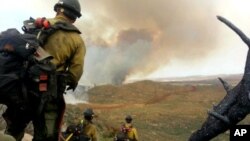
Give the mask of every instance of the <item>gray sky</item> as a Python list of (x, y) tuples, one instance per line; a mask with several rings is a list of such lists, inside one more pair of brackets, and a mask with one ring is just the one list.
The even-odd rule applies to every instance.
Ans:
[[(75, 23), (83, 33), (82, 35), (85, 41), (87, 47), (87, 51), (84, 76), (81, 81), (89, 80), (94, 83), (120, 83), (124, 81), (133, 79), (156, 78), (197, 75), (227, 74), (242, 73), (244, 68), (247, 48), (237, 35), (227, 27), (216, 19), (216, 15), (223, 16), (232, 22), (250, 36), (250, 8), (249, 10), (250, 2), (246, 0), (194, 0), (190, 1), (184, 0), (87, 0), (81, 0), (83, 17)], [(1, 31), (11, 27), (21, 28), (22, 21), (30, 17), (54, 17), (53, 7), (57, 0), (10, 0), (2, 2), (0, 10)]]

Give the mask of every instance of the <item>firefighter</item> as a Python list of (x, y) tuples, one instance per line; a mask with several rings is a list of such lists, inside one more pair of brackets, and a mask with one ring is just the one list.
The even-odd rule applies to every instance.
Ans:
[[(7, 125), (6, 133), (11, 135), (15, 137), (17, 141), (21, 141), (24, 135), (24, 130), (27, 124), (32, 120), (34, 127), (34, 134), (33, 141), (57, 141), (59, 137), (60, 129), (64, 112), (65, 106), (63, 95), (66, 85), (68, 90), (70, 89), (75, 90), (76, 87), (81, 76), (82, 77), (85, 52), (85, 45), (83, 40), (80, 35), (80, 31), (72, 24), (76, 21), (76, 19), (81, 17), (81, 8), (80, 4), (78, 0), (59, 0), (54, 6), (54, 10), (56, 14), (55, 18), (47, 19), (50, 25), (52, 26), (58, 23), (62, 23), (60, 29), (57, 30), (47, 38), (43, 44), (43, 49), (53, 56), (52, 64), (56, 67), (56, 72), (64, 74), (65, 77), (62, 82), (60, 78), (56, 83), (57, 87), (57, 99), (46, 98), (46, 102), (40, 102), (38, 98), (38, 100), (29, 95), (28, 110), (24, 109), (17, 111), (7, 111), (4, 115)], [(39, 105), (39, 104), (43, 103), (43, 106)], [(39, 109), (39, 115), (37, 112)]]
[(129, 140), (130, 141), (138, 141), (138, 136), (136, 128), (132, 125), (132, 120), (133, 120), (131, 116), (132, 115), (127, 115), (125, 118), (125, 122), (126, 122), (122, 128), (126, 128), (124, 129), (127, 130), (127, 136)]
[(1, 133), (0, 134), (0, 140), (3, 141), (16, 141), (15, 138), (9, 135), (8, 135)]
[(95, 115), (93, 111), (93, 109), (89, 108), (87, 108), (83, 113), (84, 119), (82, 120), (81, 121), (80, 125), (83, 130), (82, 130), (83, 132), (82, 133), (83, 135), (88, 137), (88, 139), (89, 137), (91, 141), (97, 141), (97, 132), (96, 127), (93, 123), (92, 121)]
[[(78, 32), (70, 32), (62, 30), (58, 30), (48, 38), (43, 48), (55, 58), (51, 62), (56, 66), (56, 70), (59, 72), (67, 73), (67, 81), (68, 89), (75, 89), (80, 78), (83, 72), (83, 67), (85, 51), (85, 47), (84, 42)], [(49, 102), (45, 108), (44, 117), (40, 117), (45, 120), (42, 126), (39, 119), (34, 125), (38, 124), (37, 129), (35, 125), (34, 131), (40, 132), (37, 137), (39, 141), (47, 138), (53, 140), (58, 140), (57, 134), (60, 132), (59, 125), (62, 119), (60, 119), (63, 115), (62, 111), (65, 109), (59, 106), (59, 104), (54, 104), (53, 102)], [(77, 18), (81, 17), (81, 9), (80, 4), (78, 0), (59, 0), (59, 2), (55, 4), (54, 9), (56, 13), (56, 18), (48, 20), (52, 25), (58, 22), (63, 22), (69, 24), (73, 24)], [(63, 89), (60, 93), (63, 94), (64, 87), (58, 82), (58, 89)], [(62, 106), (64, 105), (64, 101), (62, 98), (63, 103)], [(36, 138), (36, 136), (33, 137)]]
[(123, 124), (122, 125), (119, 132), (116, 135), (114, 139), (114, 141), (138, 141), (138, 136), (136, 128), (132, 125), (132, 120), (133, 120), (131, 116), (132, 115), (127, 115), (125, 118), (125, 123)]
[(68, 141), (97, 141), (97, 131), (95, 126), (92, 121), (92, 120), (95, 115), (92, 109), (90, 107), (83, 112), (84, 119), (81, 120), (80, 123), (76, 124), (69, 125), (66, 130), (63, 134), (64, 137), (63, 138)]

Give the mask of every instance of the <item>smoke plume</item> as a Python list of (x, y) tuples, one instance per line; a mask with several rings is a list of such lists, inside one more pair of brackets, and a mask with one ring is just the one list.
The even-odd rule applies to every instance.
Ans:
[(167, 65), (172, 60), (178, 59), (190, 65), (199, 64), (201, 60), (206, 58), (209, 54), (216, 46), (216, 28), (215, 24), (218, 24), (216, 20), (216, 15), (214, 11), (215, 6), (212, 1), (200, 0), (191, 1), (181, 0), (176, 1), (174, 0), (142, 0), (132, 1), (122, 0), (116, 1), (112, 0), (98, 1), (89, 1), (82, 1), (83, 9), (83, 19), (76, 24), (82, 30), (84, 39), (87, 47), (87, 52), (85, 60), (85, 77), (94, 83), (100, 84), (103, 83), (112, 83), (119, 84), (134, 74), (145, 76)]

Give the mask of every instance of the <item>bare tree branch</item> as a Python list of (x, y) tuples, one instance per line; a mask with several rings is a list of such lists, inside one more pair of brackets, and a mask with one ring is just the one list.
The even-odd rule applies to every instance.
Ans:
[[(217, 106), (214, 106), (212, 110), (208, 112), (208, 116), (206, 120), (202, 125), (202, 127), (192, 134), (190, 138), (189, 137), (189, 141), (208, 141), (227, 130), (231, 127), (237, 124), (245, 118), (250, 112), (250, 101), (249, 97), (250, 87), (250, 52), (248, 49), (248, 53), (246, 61), (244, 74), (242, 79), (235, 87), (231, 89), (229, 84), (227, 82), (220, 78), (219, 79), (223, 85), (227, 92), (227, 95), (221, 100)], [(247, 44), (250, 49), (250, 40), (243, 32), (230, 22), (226, 19), (220, 16), (217, 16), (217, 18), (228, 26), (235, 32), (239, 35), (243, 42)]]
[(250, 46), (250, 39), (238, 28), (229, 21), (226, 19), (220, 16), (217, 16), (218, 20), (219, 20), (224, 23), (235, 32), (238, 34), (245, 44), (246, 43), (248, 46), (249, 48)]
[(221, 78), (220, 77), (218, 78), (223, 85), (225, 90), (226, 90), (226, 91), (228, 94), (231, 89), (232, 88), (231, 85), (230, 85), (225, 81)]

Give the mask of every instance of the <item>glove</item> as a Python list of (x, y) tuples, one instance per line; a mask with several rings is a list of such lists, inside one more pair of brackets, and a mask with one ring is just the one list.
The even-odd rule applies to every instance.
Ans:
[(73, 73), (67, 72), (67, 79), (66, 77), (67, 86), (68, 86), (66, 90), (71, 90), (72, 88), (73, 92), (76, 88), (78, 84), (78, 82), (77, 82), (72, 74)]
[(69, 83), (67, 89), (66, 88), (67, 91), (72, 89), (73, 92), (76, 88), (78, 84), (79, 83)]
[(67, 79), (66, 81), (67, 75), (63, 73), (58, 73), (57, 80), (58, 86), (57, 90), (58, 88), (58, 93), (60, 94), (64, 94), (65, 92), (65, 91), (67, 84)]

